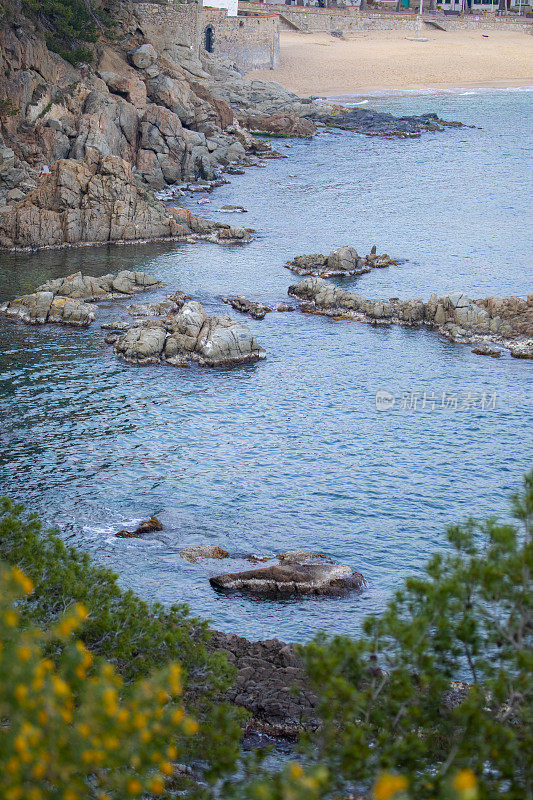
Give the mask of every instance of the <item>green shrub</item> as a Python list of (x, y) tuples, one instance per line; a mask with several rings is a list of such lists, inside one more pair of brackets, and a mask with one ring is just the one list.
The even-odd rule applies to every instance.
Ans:
[[(476, 798), (487, 799), (524, 800), (533, 796), (532, 760), (533, 746), (533, 631), (531, 574), (533, 567), (533, 472), (525, 477), (523, 491), (512, 499), (512, 514), (522, 525), (502, 524), (491, 518), (482, 524), (472, 520), (447, 528), (450, 551), (432, 556), (421, 575), (407, 579), (380, 617), (372, 616), (365, 621), (363, 636), (356, 641), (347, 637), (319, 635), (301, 651), (320, 702), (321, 729), (308, 743), (310, 756), (328, 766), (333, 788), (369, 787), (381, 771), (400, 773), (416, 800), (450, 796), (454, 774), (477, 775)], [(449, 703), (452, 691), (457, 695), (456, 703)]]
[(181, 663), (185, 695), (191, 711), (201, 724), (201, 734), (186, 742), (183, 755), (198, 762), (206, 779), (214, 780), (233, 770), (240, 751), (240, 740), (244, 715), (233, 706), (220, 702), (220, 697), (231, 684), (234, 673), (223, 654), (209, 652), (206, 646), (211, 635), (207, 623), (190, 616), (186, 605), (177, 605), (167, 609), (158, 604), (149, 605), (130, 591), (121, 591), (111, 570), (95, 565), (89, 555), (66, 545), (54, 532), (43, 532), (37, 516), (25, 514), (22, 506), (3, 498), (0, 502), (0, 559), (19, 567), (34, 583), (34, 591), (19, 607), (22, 622), (47, 629), (57, 624), (66, 608), (74, 602), (82, 602), (89, 612), (78, 631), (79, 638), (93, 654), (105, 658), (128, 684), (150, 675), (153, 670), (173, 662)]
[(0, 796), (4, 800), (79, 800), (139, 797), (147, 792), (160, 796), (165, 790), (165, 780), (174, 773), (174, 764), (180, 752), (179, 741), (198, 732), (198, 724), (186, 715), (181, 702), (181, 669), (174, 663), (144, 679), (124, 687), (122, 679), (111, 665), (102, 661), (93, 664), (93, 656), (73, 634), (81, 623), (89, 618), (87, 609), (80, 603), (65, 611), (56, 624), (46, 630), (25, 626), (17, 610), (17, 604), (24, 595), (31, 596), (33, 584), (18, 567), (9, 569), (0, 563), (0, 776)]
[(22, 0), (22, 11), (30, 18), (37, 22), (39, 26), (43, 30), (48, 48), (57, 53), (72, 64), (89, 63), (93, 61), (94, 56), (92, 51), (79, 42), (96, 42), (100, 34), (109, 27), (110, 21), (106, 15), (94, 7), (94, 3), (90, 0), (83, 2), (83, 0)]

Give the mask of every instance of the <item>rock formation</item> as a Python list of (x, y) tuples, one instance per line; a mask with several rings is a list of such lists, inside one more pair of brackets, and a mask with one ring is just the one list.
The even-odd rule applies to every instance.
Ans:
[(310, 275), (317, 277), (348, 276), (360, 275), (369, 272), (373, 268), (382, 268), (401, 263), (392, 259), (387, 254), (377, 255), (375, 246), (371, 253), (364, 257), (360, 257), (355, 249), (350, 246), (343, 246), (333, 251), (327, 256), (320, 254), (300, 255), (285, 264), (287, 268), (301, 276)]
[(302, 551), (291, 551), (278, 556), (279, 564), (240, 572), (223, 574), (209, 579), (213, 587), (220, 590), (245, 592), (262, 597), (297, 595), (339, 595), (355, 589), (361, 589), (366, 585), (362, 574), (353, 571), (350, 567), (336, 564), (322, 554)]
[(86, 302), (88, 300), (95, 301), (130, 297), (133, 293), (161, 284), (158, 280), (142, 272), (121, 271), (116, 275), (110, 274), (95, 278), (78, 272), (66, 277), (50, 281), (38, 287), (34, 293), (19, 297), (0, 306), (0, 312), (24, 322), (32, 324), (57, 323), (76, 326), (88, 326), (95, 318), (96, 307)]
[(519, 358), (533, 358), (533, 295), (529, 295), (527, 300), (515, 297), (471, 300), (462, 292), (453, 292), (439, 298), (434, 293), (426, 303), (420, 299), (377, 301), (367, 299), (357, 293), (346, 291), (320, 278), (310, 277), (289, 288), (289, 294), (303, 301), (301, 307), (303, 311), (335, 317), (349, 318), (373, 324), (388, 325), (395, 323), (412, 326), (425, 324), (454, 341), (472, 343), (483, 343), (492, 342), (510, 350), (512, 356)]
[(226, 316), (218, 316), (208, 317), (200, 303), (190, 301), (184, 304), (176, 314), (170, 314), (163, 320), (155, 320), (147, 319), (136, 322), (124, 333), (106, 340), (114, 344), (114, 352), (129, 363), (144, 365), (161, 363), (176, 366), (187, 366), (192, 360), (203, 366), (216, 366), (238, 364), (263, 359), (267, 355), (246, 326)]
[(267, 313), (271, 313), (272, 309), (265, 305), (254, 301), (250, 301), (239, 295), (235, 297), (223, 297), (222, 301), (227, 304), (231, 305), (234, 309), (247, 314), (258, 320), (264, 319)]
[(152, 515), (149, 520), (144, 521), (139, 524), (135, 531), (131, 532), (123, 529), (116, 533), (115, 535), (120, 538), (138, 538), (147, 533), (163, 530), (163, 526), (159, 520), (155, 515)]
[(241, 124), (253, 134), (258, 136), (265, 135), (277, 137), (312, 137), (316, 132), (316, 125), (311, 120), (291, 114), (276, 113), (269, 116), (250, 116), (241, 118)]

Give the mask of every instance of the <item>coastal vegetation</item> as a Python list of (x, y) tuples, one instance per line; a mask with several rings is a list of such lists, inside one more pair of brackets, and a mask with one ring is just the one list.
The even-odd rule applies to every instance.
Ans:
[(300, 650), (310, 681), (319, 698), (320, 726), (304, 738), (301, 763), (290, 762), (278, 775), (264, 769), (260, 756), (243, 760), (239, 744), (246, 713), (221, 700), (233, 677), (224, 655), (208, 652), (209, 625), (190, 616), (185, 606), (167, 608), (142, 602), (134, 593), (120, 589), (112, 572), (93, 563), (88, 555), (66, 545), (55, 533), (43, 531), (39, 519), (3, 498), (0, 523), (1, 597), (0, 693), (2, 798), (113, 798), (134, 796), (254, 798), (268, 800), (349, 796), (354, 791), (376, 799), (519, 800), (532, 797), (532, 639), (533, 473), (526, 475), (522, 491), (513, 495), (511, 512), (517, 524), (471, 520), (447, 529), (448, 549), (433, 556), (420, 575), (407, 579), (381, 615), (367, 618), (361, 638), (319, 636)]

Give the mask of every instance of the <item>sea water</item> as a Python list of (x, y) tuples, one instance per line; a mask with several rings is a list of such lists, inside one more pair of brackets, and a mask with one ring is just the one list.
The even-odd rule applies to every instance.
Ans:
[[(298, 313), (271, 313), (261, 322), (244, 317), (223, 304), (220, 297), (238, 293), (276, 308), (298, 277), (282, 266), (292, 256), (352, 245), (363, 255), (373, 246), (407, 262), (338, 283), (373, 299), (420, 297), (461, 289), (471, 297), (525, 295), (533, 291), (531, 256), (531, 91), (495, 91), (347, 99), (401, 114), (431, 111), (476, 127), (452, 128), (413, 140), (370, 138), (352, 133), (333, 135), (323, 132), (311, 140), (282, 140), (275, 145), (287, 158), (251, 168), (198, 204), (199, 194), (183, 202), (198, 214), (257, 229), (253, 243), (240, 246), (172, 243), (75, 249), (0, 256), (1, 299), (30, 291), (45, 280), (78, 271), (95, 275), (121, 269), (145, 270), (167, 284), (138, 298), (154, 300), (179, 287), (213, 313), (229, 313), (249, 325), (268, 354), (265, 361), (232, 369), (137, 367), (119, 361), (106, 343), (99, 323), (124, 316), (126, 301), (104, 304), (89, 330), (0, 322), (1, 490), (36, 511), (68, 541), (91, 552), (96, 560), (115, 569), (122, 583), (149, 600), (188, 603), (193, 613), (210, 619), (215, 627), (254, 639), (274, 637), (305, 642), (319, 629), (356, 635), (365, 614), (379, 612), (405, 576), (418, 571), (433, 552), (446, 548), (445, 525), (471, 516), (508, 515), (508, 497), (532, 462), (532, 363), (523, 360), (483, 358), (427, 329), (381, 328)], [(235, 554), (269, 555), (292, 549), (319, 551), (364, 573), (369, 585), (364, 592), (339, 598), (301, 598), (276, 601), (216, 594), (207, 578), (228, 568), (224, 561), (186, 562), (178, 555), (182, 547), (215, 544)], [(132, 527), (155, 512), (165, 528), (141, 539), (116, 539), (115, 531)], [(395, 402), (387, 411), (376, 409), (376, 392), (386, 392)], [(217, 214), (223, 204), (244, 205), (247, 214)]]

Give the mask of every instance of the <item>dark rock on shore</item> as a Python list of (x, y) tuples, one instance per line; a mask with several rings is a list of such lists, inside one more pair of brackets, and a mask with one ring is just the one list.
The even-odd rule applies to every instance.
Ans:
[(355, 132), (370, 136), (375, 136), (405, 138), (419, 137), (423, 131), (442, 131), (445, 126), (459, 127), (463, 124), (457, 122), (449, 122), (441, 119), (435, 114), (428, 114), (416, 116), (395, 117), (391, 114), (384, 112), (378, 112), (371, 109), (335, 107), (333, 109), (326, 107), (312, 113), (312, 118), (326, 126)]
[(285, 267), (302, 276), (310, 275), (316, 277), (351, 276), (359, 275), (370, 272), (371, 268), (382, 268), (401, 263), (392, 259), (387, 254), (377, 255), (375, 246), (370, 254), (364, 257), (359, 256), (354, 247), (344, 246), (333, 251), (327, 256), (320, 254), (301, 255), (286, 263)]
[(213, 587), (220, 590), (245, 592), (260, 596), (285, 596), (293, 594), (326, 595), (338, 595), (354, 589), (361, 589), (365, 584), (363, 576), (353, 571), (350, 567), (328, 563), (301, 563), (296, 561), (241, 572), (225, 574), (210, 578), (210, 582)]
[(305, 728), (314, 728), (319, 724), (314, 711), (318, 700), (311, 690), (295, 646), (275, 639), (257, 642), (252, 642), (233, 634), (215, 632), (208, 646), (211, 651), (224, 651), (230, 663), (238, 670), (236, 680), (226, 696), (227, 701), (246, 708), (252, 715), (248, 728), (274, 737), (295, 740)]
[(235, 297), (223, 297), (222, 301), (227, 304), (231, 305), (234, 309), (247, 314), (258, 320), (264, 319), (265, 315), (273, 310), (269, 307), (260, 303), (248, 300), (240, 295)]
[(529, 295), (527, 300), (515, 297), (471, 300), (462, 292), (453, 292), (439, 298), (435, 293), (425, 302), (417, 298), (402, 301), (395, 298), (384, 301), (369, 300), (358, 294), (344, 290), (320, 278), (310, 277), (288, 288), (289, 294), (304, 301), (301, 307), (303, 311), (365, 322), (376, 325), (402, 324), (410, 326), (427, 325), (453, 341), (466, 343), (497, 344), (510, 350), (513, 356), (523, 358), (533, 358), (533, 295)]

